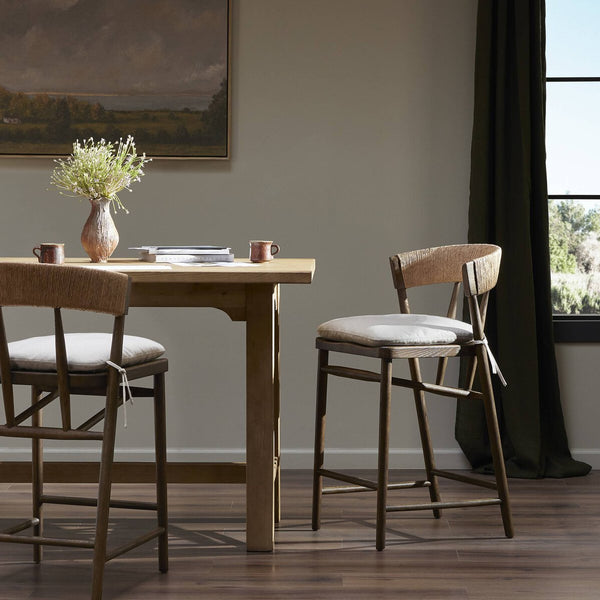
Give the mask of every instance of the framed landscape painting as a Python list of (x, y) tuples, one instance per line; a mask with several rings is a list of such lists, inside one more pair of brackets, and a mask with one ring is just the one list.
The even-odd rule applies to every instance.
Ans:
[(229, 158), (230, 104), (229, 68), (230, 64), (230, 0), (0, 0), (0, 155), (69, 155), (75, 139), (102, 138), (112, 142), (133, 134), (139, 151), (155, 157), (178, 158)]

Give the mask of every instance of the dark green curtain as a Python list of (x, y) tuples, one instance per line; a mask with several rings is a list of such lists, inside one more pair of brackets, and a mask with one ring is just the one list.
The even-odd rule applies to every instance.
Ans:
[[(486, 332), (509, 386), (503, 389), (495, 383), (496, 397), (508, 475), (514, 477), (565, 477), (587, 474), (590, 465), (573, 460), (569, 451), (561, 406), (553, 339), (548, 238), (547, 186), (545, 164), (545, 0), (480, 0), (478, 5), (475, 77), (475, 95), (471, 166), (468, 242), (491, 242), (503, 247), (503, 258), (499, 281), (488, 312)], [(492, 470), (482, 405), (460, 399), (457, 407), (456, 438), (473, 467), (483, 473)]]

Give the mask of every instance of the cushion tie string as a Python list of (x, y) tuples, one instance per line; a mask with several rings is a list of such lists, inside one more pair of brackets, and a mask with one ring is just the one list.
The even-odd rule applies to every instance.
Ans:
[(127, 428), (127, 400), (129, 400), (133, 406), (133, 396), (128, 381), (126, 369), (107, 359), (106, 364), (112, 367), (118, 371), (121, 377), (121, 381), (120, 385), (123, 389), (124, 399), (123, 404), (124, 428)]
[(468, 343), (471, 345), (483, 345), (485, 348), (487, 353), (491, 368), (493, 374), (497, 375), (501, 382), (504, 387), (507, 387), (507, 382), (504, 377), (496, 360), (490, 348), (489, 343), (485, 336), (480, 340), (472, 340)]

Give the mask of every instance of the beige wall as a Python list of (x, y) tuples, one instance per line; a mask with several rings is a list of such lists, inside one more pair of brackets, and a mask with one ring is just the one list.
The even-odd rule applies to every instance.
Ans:
[[(282, 256), (313, 256), (318, 259), (314, 285), (282, 287), (282, 397), (284, 466), (310, 467), (312, 458), (315, 352), (313, 334), (317, 323), (339, 315), (397, 310), (386, 257), (400, 250), (466, 241), (475, 16), (476, 0), (234, 0), (232, 76), (233, 106), (232, 159), (228, 162), (152, 162), (144, 180), (125, 198), (132, 214), (116, 216), (122, 241), (115, 255), (128, 256), (127, 246), (145, 243), (225, 243), (243, 257), (249, 238), (273, 238), (282, 245)], [(127, 331), (159, 339), (168, 347), (171, 369), (169, 375), (169, 446), (171, 460), (241, 459), (244, 445), (244, 332), (241, 324), (230, 322), (225, 314), (209, 309), (134, 309), (129, 318)], [(52, 162), (45, 159), (1, 159), (0, 167), (3, 195), (1, 255), (24, 255), (38, 241), (65, 241), (68, 255), (82, 255), (78, 239), (88, 208), (47, 189)], [(335, 381), (331, 387), (331, 413), (328, 444), (337, 450), (336, 465), (374, 465), (377, 390), (370, 384)], [(410, 396), (399, 391), (393, 417), (392, 466), (421, 466)], [(458, 466), (465, 464), (453, 439), (453, 400), (432, 400), (432, 427), (441, 465)], [(129, 429), (120, 431), (120, 458), (145, 459), (150, 451), (148, 412), (140, 400), (129, 412)], [(572, 445), (587, 451), (596, 445), (593, 431), (571, 406), (585, 407), (580, 385), (569, 379), (565, 389)], [(21, 315), (13, 335), (33, 334), (39, 321)], [(23, 444), (2, 442), (2, 458), (23, 458)], [(578, 349), (560, 348), (560, 361), (579, 369)], [(441, 299), (417, 296), (413, 307), (431, 310), (442, 307)], [(55, 444), (53, 458), (65, 457)], [(333, 419), (336, 408), (346, 419)]]

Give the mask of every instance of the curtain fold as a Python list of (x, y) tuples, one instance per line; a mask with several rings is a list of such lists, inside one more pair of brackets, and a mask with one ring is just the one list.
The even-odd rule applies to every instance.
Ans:
[[(488, 312), (486, 332), (509, 385), (506, 389), (494, 384), (508, 475), (512, 477), (565, 477), (587, 474), (590, 465), (574, 460), (570, 454), (561, 405), (553, 338), (549, 259), (547, 189), (545, 159), (545, 0), (480, 0), (478, 5), (475, 71), (475, 97), (471, 162), (468, 242), (497, 243), (504, 251), (499, 281)], [(456, 438), (473, 467), (483, 473), (492, 470), (482, 405), (460, 399), (457, 406)]]

